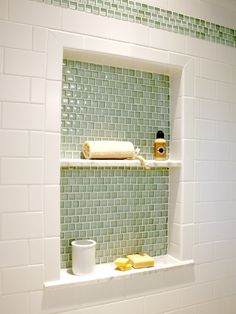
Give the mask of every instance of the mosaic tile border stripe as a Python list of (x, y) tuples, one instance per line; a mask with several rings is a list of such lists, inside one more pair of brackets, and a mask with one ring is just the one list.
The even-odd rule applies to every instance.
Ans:
[(200, 19), (175, 12), (167, 10), (130, 0), (115, 0), (109, 1), (105, 0), (31, 0), (34, 1), (39, 2), (85, 12), (131, 22), (141, 24), (153, 28), (160, 29), (193, 37), (233, 47), (236, 47), (236, 29), (229, 28)]

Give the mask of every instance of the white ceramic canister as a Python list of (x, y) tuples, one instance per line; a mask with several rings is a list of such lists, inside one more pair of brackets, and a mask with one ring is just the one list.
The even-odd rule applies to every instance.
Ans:
[(75, 275), (81, 275), (90, 273), (94, 271), (95, 269), (95, 250), (96, 242), (93, 240), (74, 240), (76, 241), (72, 241), (71, 246), (72, 244), (72, 270)]

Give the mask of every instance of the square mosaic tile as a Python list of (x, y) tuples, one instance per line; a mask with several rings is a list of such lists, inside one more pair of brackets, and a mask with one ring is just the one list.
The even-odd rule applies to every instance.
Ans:
[(149, 171), (137, 169), (116, 169), (85, 168), (81, 169), (61, 169), (61, 264), (62, 268), (67, 268), (71, 267), (71, 248), (70, 244), (73, 239), (92, 239), (97, 242), (96, 249), (96, 263), (105, 263), (114, 261), (116, 258), (139, 252), (145, 252), (153, 256), (162, 255), (167, 253), (168, 195), (169, 171), (168, 169), (151, 170)]
[(83, 158), (81, 151), (82, 144), (87, 140), (127, 140), (132, 142), (135, 146), (140, 148), (141, 155), (148, 159), (153, 159), (153, 144), (157, 130), (163, 130), (168, 145), (170, 136), (169, 113), (169, 100), (170, 96), (169, 85), (169, 77), (161, 74), (144, 72), (131, 69), (100, 65), (93, 64), (70, 60), (64, 60), (63, 73), (62, 96), (61, 155), (62, 158)]
[[(97, 242), (96, 251), (96, 263), (103, 263), (110, 262), (120, 256), (143, 251), (153, 256), (167, 254), (168, 195), (169, 169), (155, 169), (147, 171), (139, 168), (87, 168), (75, 169), (61, 169), (61, 267), (66, 268), (71, 267), (71, 248), (70, 244), (73, 239), (93, 239)], [(153, 143), (157, 129), (163, 129), (168, 143), (170, 134), (169, 120), (169, 76), (139, 71), (131, 69), (87, 63), (64, 59), (63, 74), (62, 95), (61, 156), (65, 158), (81, 158), (81, 144), (87, 140), (129, 140), (139, 147), (143, 156), (149, 159), (153, 159)]]

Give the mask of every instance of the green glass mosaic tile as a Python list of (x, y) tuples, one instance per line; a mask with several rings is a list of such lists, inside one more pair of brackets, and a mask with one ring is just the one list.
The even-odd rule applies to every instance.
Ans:
[(143, 156), (148, 159), (153, 159), (153, 144), (157, 130), (160, 129), (164, 131), (167, 144), (169, 144), (170, 131), (169, 120), (169, 76), (145, 72), (124, 68), (86, 63), (77, 61), (68, 60), (64, 60), (63, 72), (62, 95), (62, 114), (61, 137), (61, 158), (82, 158), (81, 150), (82, 144), (87, 140), (129, 140), (137, 147), (139, 147)]
[[(73, 239), (93, 239), (97, 242), (96, 263), (103, 263), (110, 262), (119, 256), (144, 251), (153, 256), (167, 254), (168, 189), (169, 173), (168, 169), (159, 169), (147, 171), (136, 168), (105, 168), (89, 168), (77, 169), (61, 169), (61, 266), (65, 268), (71, 267), (71, 248), (70, 244)], [(63, 71), (61, 124), (61, 156), (68, 158), (81, 158), (81, 144), (87, 140), (111, 139), (116, 140), (129, 140), (141, 149), (142, 155), (146, 158), (153, 159), (153, 142), (157, 129), (162, 129), (165, 133), (168, 144), (170, 135), (169, 122), (169, 77), (155, 73), (144, 72), (131, 69), (82, 62), (70, 60), (64, 60)]]
[(117, 19), (145, 25), (152, 28), (156, 28), (189, 36), (229, 46), (236, 47), (236, 29), (232, 29), (203, 20), (178, 13), (134, 1), (126, 0), (111, 0), (113, 1), (96, 0), (32, 0), (35, 1), (71, 9), (113, 18)]
[(85, 168), (83, 169), (61, 169), (61, 264), (62, 268), (66, 268), (71, 267), (71, 248), (70, 244), (73, 239), (93, 239), (97, 242), (96, 251), (96, 263), (102, 263), (111, 262), (118, 257), (133, 253), (144, 251), (152, 256), (167, 254), (168, 195), (169, 173), (169, 169), (147, 170), (121, 168), (117, 169)]

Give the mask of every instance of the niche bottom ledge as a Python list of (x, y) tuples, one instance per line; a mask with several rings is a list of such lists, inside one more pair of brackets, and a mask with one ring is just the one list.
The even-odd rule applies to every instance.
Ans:
[(58, 288), (64, 286), (94, 284), (96, 284), (100, 282), (104, 282), (112, 280), (122, 279), (122, 278), (126, 279), (137, 275), (149, 273), (154, 273), (163, 270), (173, 268), (182, 267), (195, 264), (193, 260), (188, 260), (182, 261), (175, 258), (170, 255), (164, 255), (153, 258), (155, 259), (155, 266), (148, 268), (134, 269), (127, 271), (122, 272), (115, 269), (114, 263), (100, 264), (96, 265), (95, 271), (90, 274), (81, 276), (77, 276), (72, 274), (71, 269), (62, 269), (60, 273), (60, 279), (53, 281), (48, 281), (44, 283), (44, 288), (49, 289)]

